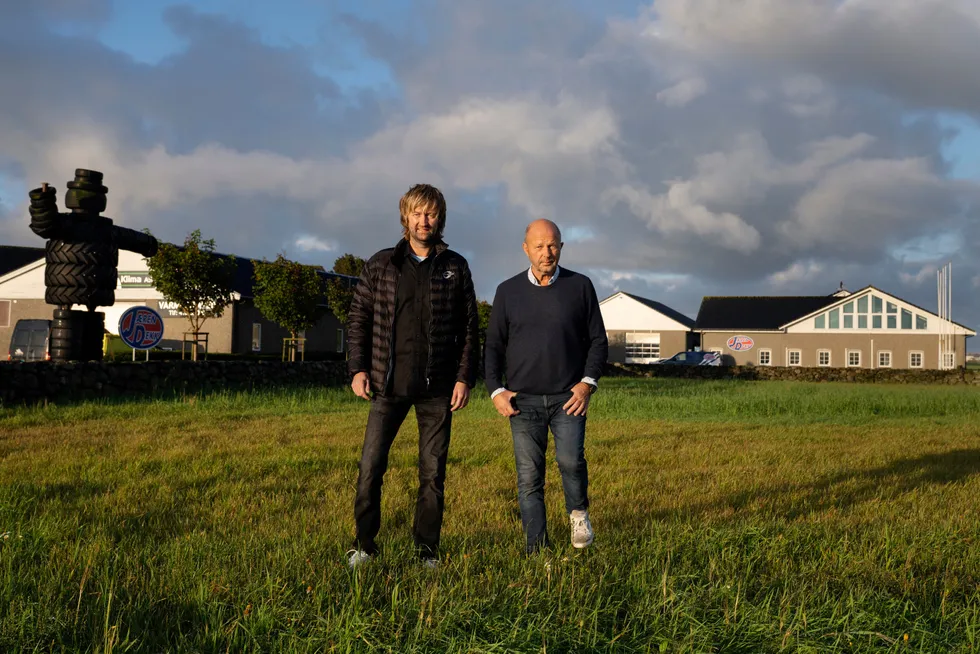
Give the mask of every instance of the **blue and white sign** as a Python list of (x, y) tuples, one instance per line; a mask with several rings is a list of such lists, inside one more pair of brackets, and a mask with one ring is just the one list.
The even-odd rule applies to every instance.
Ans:
[(125, 344), (135, 349), (146, 350), (152, 349), (162, 340), (164, 329), (162, 317), (152, 308), (145, 306), (135, 306), (125, 311), (120, 318), (118, 328), (118, 333)]

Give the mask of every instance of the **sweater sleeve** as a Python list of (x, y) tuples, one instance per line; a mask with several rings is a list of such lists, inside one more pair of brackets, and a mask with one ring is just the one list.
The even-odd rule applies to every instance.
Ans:
[(597, 380), (601, 377), (608, 355), (608, 341), (596, 293), (592, 281), (587, 279), (586, 295), (589, 347), (587, 354), (585, 368), (585, 376)]
[(487, 388), (490, 393), (504, 385), (503, 380), (507, 342), (507, 328), (506, 309), (504, 301), (504, 295), (498, 285), (493, 302), (486, 335), (485, 350), (485, 379)]

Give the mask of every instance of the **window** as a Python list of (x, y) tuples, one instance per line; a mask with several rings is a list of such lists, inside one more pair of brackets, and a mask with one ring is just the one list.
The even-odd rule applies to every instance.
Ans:
[(340, 353), (344, 352), (345, 345), (344, 338), (344, 331), (342, 328), (336, 329), (337, 337), (336, 352)]
[(849, 329), (853, 328), (853, 315), (849, 315), (845, 314), (843, 317), (844, 321), (844, 328)]
[(879, 315), (873, 315), (872, 318), (872, 327), (875, 329), (882, 329), (882, 317)]
[(847, 367), (861, 367), (861, 350), (847, 350)]
[(857, 309), (858, 313), (868, 313), (868, 296), (867, 295), (860, 297), (857, 301)]
[(912, 312), (906, 309), (902, 309), (901, 314), (901, 328), (904, 330), (912, 330)]
[(886, 305), (887, 313), (892, 314), (897, 314), (898, 310), (898, 306), (890, 302), (889, 301)]
[(817, 354), (817, 358), (818, 366), (827, 367), (831, 365), (831, 352), (828, 350), (818, 350)]
[(858, 318), (858, 328), (861, 329), (867, 329), (867, 316), (865, 315), (859, 315)]
[(920, 351), (914, 351), (909, 353), (909, 368), (923, 368), (923, 353)]
[(0, 300), (0, 327), (10, 327), (11, 300)]
[(261, 341), (261, 323), (256, 322), (252, 324), (252, 339), (251, 348), (253, 352), (258, 352), (262, 350)]
[(872, 313), (878, 314), (882, 313), (882, 298), (876, 296), (872, 296)]
[(823, 314), (815, 317), (814, 322), (814, 327), (817, 329), (824, 329), (826, 325), (826, 316)]
[(651, 363), (660, 359), (660, 333), (626, 333), (626, 341), (625, 362), (642, 364), (647, 363)]
[(759, 365), (768, 366), (772, 365), (771, 356), (771, 350), (767, 349), (759, 349)]
[(928, 322), (926, 317), (920, 315), (916, 315), (916, 330), (926, 330), (928, 327)]
[(829, 312), (829, 329), (837, 329), (839, 326), (839, 313), (838, 309), (834, 309)]
[(892, 366), (891, 359), (891, 351), (878, 351), (878, 368), (889, 368)]
[(848, 314), (853, 312), (854, 307), (854, 303), (852, 302), (848, 302), (844, 304), (843, 309), (843, 313)]
[(943, 357), (944, 361), (944, 369), (951, 369), (955, 367), (955, 352), (946, 352)]
[(897, 317), (894, 315), (888, 315), (887, 318), (887, 325), (888, 329), (897, 329)]
[(797, 350), (788, 350), (788, 366), (801, 366), (801, 350), (795, 349)]

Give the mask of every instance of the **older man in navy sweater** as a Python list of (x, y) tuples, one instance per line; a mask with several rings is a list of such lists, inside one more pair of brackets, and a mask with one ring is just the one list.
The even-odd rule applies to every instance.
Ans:
[(584, 447), (587, 408), (607, 358), (608, 344), (595, 290), (588, 277), (558, 266), (563, 245), (558, 227), (549, 220), (536, 220), (527, 227), (523, 248), (530, 261), (530, 268), (498, 285), (486, 337), (485, 352), (486, 383), (498, 413), (510, 419), (516, 463), (520, 507), (528, 554), (549, 547), (544, 499), (545, 461), (549, 426), (555, 438), (556, 457), (561, 475), (566, 508), (570, 517), (572, 546), (582, 549), (592, 544), (594, 537), (588, 513), (588, 473)]

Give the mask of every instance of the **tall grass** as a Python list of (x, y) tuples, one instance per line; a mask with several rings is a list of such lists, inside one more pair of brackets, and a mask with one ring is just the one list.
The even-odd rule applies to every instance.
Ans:
[[(367, 405), (341, 389), (238, 393), (0, 411), (0, 651), (122, 652), (519, 651), (874, 651), (968, 652), (980, 649), (980, 523), (976, 503), (980, 486), (980, 392), (970, 388), (663, 380), (604, 380), (590, 412), (587, 442), (596, 544), (582, 553), (561, 544), (549, 557), (523, 557), (508, 423), (495, 414), (483, 388), (455, 419), (447, 483), (442, 569), (424, 570), (414, 560), (409, 534), (415, 502), (417, 434), (410, 417), (392, 452), (385, 488), (381, 557), (361, 572), (347, 570), (344, 555), (352, 535), (352, 501)], [(559, 480), (552, 462), (546, 491), (553, 540), (569, 540)]]

